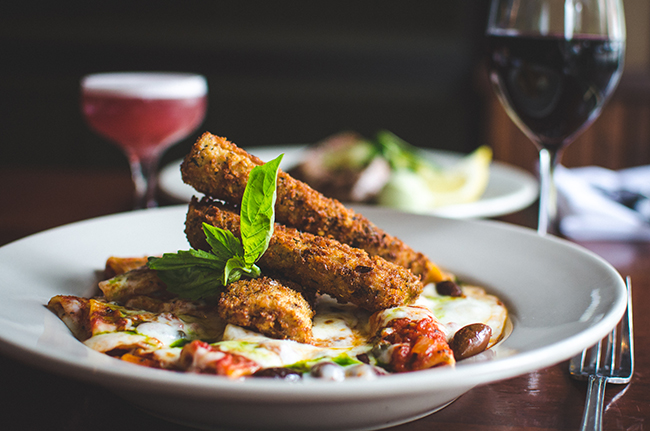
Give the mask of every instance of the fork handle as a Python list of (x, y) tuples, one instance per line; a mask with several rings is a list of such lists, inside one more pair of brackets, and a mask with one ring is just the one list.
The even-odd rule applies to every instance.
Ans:
[(589, 382), (585, 408), (582, 421), (581, 431), (602, 431), (602, 422), (603, 404), (607, 380), (606, 378), (593, 375), (589, 377)]

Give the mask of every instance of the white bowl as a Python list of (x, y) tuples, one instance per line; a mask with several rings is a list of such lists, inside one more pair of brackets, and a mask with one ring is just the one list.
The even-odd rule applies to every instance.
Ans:
[(571, 243), (557, 239), (539, 237), (534, 231), (497, 222), (456, 220), (406, 214), (380, 208), (358, 207), (364, 215), (447, 269), (501, 297), (510, 310), (512, 334), (496, 348), (495, 359), (443, 368), (388, 376), (372, 381), (346, 381), (337, 383), (317, 381), (294, 383), (262, 379), (234, 381), (218, 376), (186, 374), (135, 366), (90, 350), (74, 338), (64, 324), (44, 306), (56, 294), (89, 295), (93, 290), (95, 271), (102, 269), (108, 255), (133, 256), (188, 249), (183, 232), (186, 207), (181, 206), (119, 214), (68, 225), (28, 237), (0, 248), (0, 349), (6, 354), (50, 371), (104, 386), (140, 407), (168, 420), (205, 429), (238, 429), (327, 430), (378, 429), (417, 419), (442, 408), (473, 387), (527, 373), (563, 361), (599, 340), (615, 326), (624, 312), (626, 295), (624, 281), (610, 265), (595, 255)]

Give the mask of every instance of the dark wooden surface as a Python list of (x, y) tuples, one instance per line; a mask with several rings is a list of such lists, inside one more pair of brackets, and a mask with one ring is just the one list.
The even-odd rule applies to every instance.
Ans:
[[(185, 429), (146, 414), (105, 389), (48, 373), (0, 355), (0, 391), (3, 401), (0, 405), (0, 415), (9, 429), (32, 430), (131, 430), (154, 429), (161, 431)], [(443, 429), (447, 431), (466, 430), (492, 431), (497, 430), (577, 430), (580, 423), (586, 391), (586, 383), (573, 381), (568, 375), (566, 362), (554, 366), (504, 381), (475, 388), (438, 413), (393, 429), (403, 431)], [(0, 245), (51, 227), (92, 217), (129, 210), (131, 187), (128, 172), (119, 171), (47, 170), (0, 170)], [(581, 244), (608, 259), (623, 275), (632, 277), (635, 306), (636, 374), (628, 387), (607, 386), (604, 425), (606, 430), (650, 430), (650, 314), (646, 311), (650, 305), (650, 243), (635, 243), (613, 242)], [(501, 218), (505, 221), (530, 226), (535, 224), (535, 207)]]

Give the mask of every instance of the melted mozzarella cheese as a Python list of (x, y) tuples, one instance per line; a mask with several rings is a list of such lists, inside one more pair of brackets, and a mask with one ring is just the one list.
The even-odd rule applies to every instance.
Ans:
[(172, 348), (165, 348), (156, 350), (152, 352), (153, 357), (164, 366), (172, 366), (179, 361), (182, 348), (178, 347)]
[(94, 350), (101, 352), (109, 352), (115, 349), (122, 349), (132, 347), (142, 347), (152, 349), (162, 347), (156, 338), (150, 338), (146, 336), (129, 332), (105, 332), (91, 337), (83, 342), (84, 344)]
[(341, 347), (354, 347), (366, 343), (368, 328), (367, 329), (368, 313), (350, 304), (340, 304), (334, 299), (327, 295), (322, 295), (318, 299), (313, 320), (312, 331), (315, 345), (332, 347), (336, 348)]
[(216, 343), (221, 350), (242, 355), (258, 363), (263, 367), (277, 367), (291, 365), (303, 362), (314, 361), (324, 358), (334, 358), (346, 353), (353, 357), (358, 353), (362, 353), (363, 349), (346, 347), (321, 347), (314, 345), (301, 343), (291, 340), (285, 340), (269, 338), (256, 332), (245, 329), (238, 326), (229, 324), (224, 331), (223, 341)]
[(175, 342), (184, 338), (187, 332), (185, 325), (182, 321), (167, 314), (163, 314), (156, 317), (156, 319), (152, 321), (142, 323), (135, 328), (135, 331), (139, 334), (154, 338), (160, 341), (165, 346), (169, 346)]
[[(436, 317), (429, 308), (422, 304), (418, 304), (414, 306), (408, 305), (390, 308), (381, 311), (379, 315), (379, 319), (376, 321), (372, 332), (375, 333), (377, 329), (388, 327), (391, 321), (397, 319), (407, 319), (413, 321), (418, 321), (427, 318), (432, 318), (437, 321)], [(441, 330), (446, 333), (446, 328), (442, 325), (438, 325)]]
[(253, 331), (248, 330), (232, 324), (228, 324), (224, 332), (223, 341), (218, 343), (221, 349), (228, 352), (241, 354), (265, 367), (275, 367), (288, 365), (313, 358), (320, 349), (308, 344), (304, 344), (291, 340), (283, 340), (270, 338)]

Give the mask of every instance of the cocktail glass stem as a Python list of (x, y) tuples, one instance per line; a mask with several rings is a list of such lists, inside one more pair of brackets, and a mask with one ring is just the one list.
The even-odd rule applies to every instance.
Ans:
[(555, 230), (557, 221), (557, 193), (554, 181), (554, 173), (561, 157), (561, 151), (542, 147), (539, 151), (539, 165), (540, 187), (538, 226), (537, 232), (540, 236), (544, 236), (551, 230)]
[(141, 157), (133, 153), (129, 152), (128, 156), (130, 165), (131, 174), (135, 188), (134, 205), (134, 209), (140, 209), (157, 207), (157, 202), (155, 198), (157, 183), (157, 170), (160, 157), (158, 153)]

